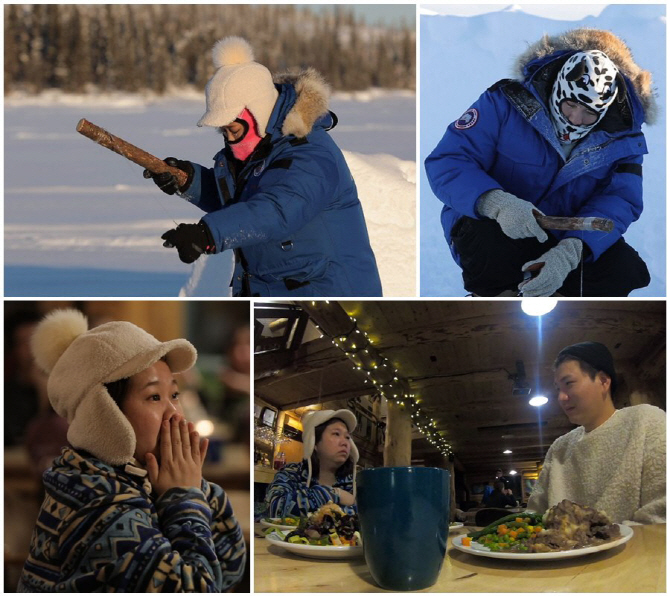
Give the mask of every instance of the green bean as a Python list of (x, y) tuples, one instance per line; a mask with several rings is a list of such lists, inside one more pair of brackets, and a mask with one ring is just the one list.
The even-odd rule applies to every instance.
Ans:
[(468, 533), (467, 536), (474, 539), (489, 533), (496, 529), (499, 525), (509, 521), (513, 521), (517, 518), (528, 518), (532, 521), (528, 522), (532, 525), (535, 525), (541, 521), (542, 516), (534, 513), (514, 513), (499, 519), (481, 530)]

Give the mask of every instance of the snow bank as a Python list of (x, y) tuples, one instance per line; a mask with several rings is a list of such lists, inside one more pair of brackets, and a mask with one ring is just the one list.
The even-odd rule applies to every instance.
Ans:
[(416, 163), (411, 161), (404, 161), (390, 155), (366, 155), (344, 151), (344, 154), (356, 183), (366, 219), (372, 247), (376, 257), (381, 278), (384, 297), (416, 296)]

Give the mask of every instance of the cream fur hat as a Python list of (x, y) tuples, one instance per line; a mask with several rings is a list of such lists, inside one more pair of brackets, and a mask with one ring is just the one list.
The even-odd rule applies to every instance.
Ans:
[(183, 339), (160, 342), (148, 333), (131, 323), (122, 321), (110, 322), (88, 330), (88, 320), (79, 310), (67, 309), (50, 312), (37, 326), (32, 338), (32, 350), (37, 363), (48, 375), (47, 390), (51, 404), (57, 413), (67, 419), (69, 426), (67, 437), (72, 447), (84, 449), (100, 459), (113, 465), (124, 465), (133, 459), (136, 443), (135, 433), (130, 423), (110, 395), (104, 385), (137, 374), (164, 358), (173, 374), (193, 367), (198, 354), (191, 343)]
[[(344, 422), (351, 434), (357, 425), (357, 419), (351, 410), (341, 409), (336, 411), (332, 410), (321, 410), (311, 411), (304, 415), (302, 419), (303, 458), (307, 460), (308, 464), (308, 475), (307, 484), (309, 488), (311, 481), (312, 473), (311, 456), (315, 447), (315, 428), (320, 425), (334, 418), (339, 418)], [(359, 452), (352, 438), (351, 442), (350, 457), (354, 465), (354, 497), (355, 495), (355, 468), (359, 458)]]
[(266, 127), (278, 96), (270, 71), (264, 66), (254, 61), (253, 50), (247, 41), (239, 37), (227, 37), (218, 41), (214, 46), (212, 52), (214, 64), (218, 69), (206, 85), (206, 112), (198, 122), (198, 126), (220, 127), (232, 123), (246, 107), (255, 118), (260, 136), (265, 137)]

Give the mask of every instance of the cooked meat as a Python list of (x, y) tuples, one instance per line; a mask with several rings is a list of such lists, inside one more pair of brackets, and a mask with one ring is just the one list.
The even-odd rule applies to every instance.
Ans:
[(611, 523), (605, 514), (590, 507), (576, 504), (566, 499), (549, 509), (544, 519), (545, 530), (537, 534), (528, 541), (527, 545), (530, 552), (552, 552), (599, 545), (611, 540), (620, 536), (619, 525)]
[(309, 518), (310, 523), (315, 524), (323, 523), (324, 517), (329, 516), (332, 518), (338, 519), (346, 514), (345, 513), (340, 506), (330, 501), (310, 515)]

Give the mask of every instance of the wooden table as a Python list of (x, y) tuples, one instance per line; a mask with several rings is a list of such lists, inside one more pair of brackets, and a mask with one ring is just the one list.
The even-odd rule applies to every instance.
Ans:
[[(451, 533), (446, 558), (437, 583), (424, 592), (666, 592), (666, 524), (633, 526), (634, 537), (625, 544), (610, 550), (574, 558), (545, 562), (520, 562), (471, 556), (451, 547), (451, 538), (467, 531), (463, 528)], [(350, 560), (319, 560), (303, 558), (289, 553), (260, 537), (260, 525), (255, 523), (255, 546), (254, 592), (360, 592), (383, 591), (373, 580), (363, 558)]]

